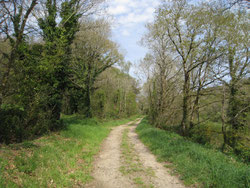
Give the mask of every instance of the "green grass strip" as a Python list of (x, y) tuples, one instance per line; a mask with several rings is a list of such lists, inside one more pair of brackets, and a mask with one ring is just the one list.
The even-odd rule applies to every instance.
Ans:
[(139, 135), (139, 137), (145, 145), (147, 145), (152, 152), (158, 157), (158, 160), (172, 163), (172, 165), (168, 165), (168, 167), (171, 166), (176, 173), (180, 175), (180, 177), (186, 185), (199, 185), (199, 187), (237, 188), (250, 187), (250, 167), (243, 163), (238, 162), (231, 158), (216, 150), (208, 149), (201, 145), (189, 141), (175, 133), (170, 132), (154, 128), (148, 123), (146, 119), (143, 119), (139, 125), (136, 130)]
[(34, 188), (39, 187), (84, 187), (82, 186), (93, 179), (90, 174), (93, 166), (94, 155), (98, 153), (101, 143), (108, 135), (113, 126), (124, 124), (132, 120), (136, 119), (136, 117), (122, 120), (111, 120), (104, 122), (97, 121), (96, 119), (85, 119), (75, 116), (64, 116), (64, 120), (67, 125), (65, 130), (57, 133), (51, 133), (51, 134), (32, 141), (27, 141), (20, 144), (15, 144), (7, 146), (1, 146), (0, 151), (0, 187), (9, 187), (13, 188), (18, 187), (30, 187)]
[(122, 164), (120, 168), (120, 172), (124, 175), (125, 175), (131, 178), (135, 184), (142, 188), (152, 188), (154, 187), (151, 182), (151, 177), (154, 177), (155, 175), (152, 169), (144, 167), (137, 154), (134, 148), (134, 145), (129, 141), (128, 132), (129, 134), (129, 130), (128, 128), (123, 131), (121, 147), (122, 154), (121, 156), (121, 160)]

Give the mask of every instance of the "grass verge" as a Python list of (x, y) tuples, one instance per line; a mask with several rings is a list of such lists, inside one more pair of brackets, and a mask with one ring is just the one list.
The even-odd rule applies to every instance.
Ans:
[(27, 141), (20, 144), (4, 145), (0, 146), (0, 187), (12, 187), (10, 188), (20, 187), (81, 187), (92, 179), (91, 175), (92, 165), (94, 155), (98, 153), (101, 143), (105, 137), (107, 137), (112, 127), (117, 125), (124, 124), (136, 118), (137, 117), (121, 120), (112, 120), (104, 122), (100, 122), (94, 119), (85, 119), (75, 116), (64, 116), (63, 119), (67, 125), (65, 130), (47, 135), (32, 141)]
[(143, 119), (139, 125), (136, 130), (139, 135), (139, 137), (145, 145), (147, 145), (152, 152), (157, 156), (160, 161), (169, 162), (172, 164), (165, 167), (171, 167), (173, 170), (173, 172), (179, 175), (186, 185), (195, 185), (199, 187), (218, 187), (237, 188), (250, 187), (250, 167), (243, 163), (238, 162), (231, 158), (218, 151), (206, 148), (201, 145), (191, 142), (180, 136), (175, 133), (170, 132), (154, 128), (148, 123), (146, 119)]

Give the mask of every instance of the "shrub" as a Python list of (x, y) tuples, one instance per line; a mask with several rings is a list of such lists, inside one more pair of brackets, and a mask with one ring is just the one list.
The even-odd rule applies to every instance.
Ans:
[(0, 108), (0, 142), (4, 142), (4, 143), (8, 144), (13, 141), (21, 142), (23, 139), (25, 126), (24, 128), (24, 122), (25, 112), (23, 108), (17, 105), (2, 105)]

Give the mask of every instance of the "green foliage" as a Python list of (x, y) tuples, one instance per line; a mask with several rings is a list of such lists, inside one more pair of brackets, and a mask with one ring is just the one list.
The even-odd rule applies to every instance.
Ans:
[(197, 126), (195, 126), (192, 130), (191, 128), (190, 134), (192, 139), (197, 142), (201, 144), (209, 144), (211, 141), (211, 135), (213, 134), (211, 129), (210, 125), (206, 124), (202, 124)]
[(137, 113), (137, 107), (136, 98), (136, 94), (132, 92), (129, 92), (127, 95), (127, 106), (126, 104), (127, 110), (126, 108), (127, 115), (128, 117)]
[(208, 2), (194, 4), (190, 1), (178, 0), (172, 0), (168, 1), (163, 1), (157, 10), (155, 20), (147, 26), (148, 31), (142, 40), (143, 44), (151, 50), (146, 55), (141, 64), (144, 73), (147, 79), (144, 89), (147, 106), (147, 113), (150, 123), (159, 128), (170, 130), (175, 126), (179, 125), (179, 133), (188, 137), (199, 143), (211, 145), (218, 149), (221, 145), (222, 151), (226, 147), (235, 154), (247, 161), (249, 158), (249, 153), (245, 148), (249, 147), (246, 140), (249, 142), (249, 123), (248, 119), (250, 107), (249, 104), (249, 55), (248, 40), (249, 12), (238, 7), (232, 10), (219, 3), (219, 1)]
[[(21, 19), (23, 15), (22, 11), (23, 7), (20, 5), (17, 13), (12, 20), (14, 27), (14, 36), (7, 36), (11, 48), (10, 52), (3, 54), (6, 62), (5, 69), (1, 70), (0, 75), (3, 75), (0, 86), (1, 92), (0, 91), (1, 119), (1, 129), (4, 129), (0, 133), (0, 142), (9, 143), (15, 141), (19, 142), (27, 138), (31, 138), (62, 127), (60, 119), (62, 101), (62, 97), (67, 86), (68, 82), (69, 67), (68, 66), (70, 59), (70, 46), (78, 29), (78, 19), (81, 17), (77, 10), (78, 1), (73, 0), (62, 3), (59, 10), (56, 1), (46, 0), (46, 9), (47, 13), (43, 19), (41, 18), (37, 21), (42, 32), (42, 36), (44, 40), (44, 44), (28, 42), (30, 35), (24, 35), (21, 26), (21, 22), (26, 19)], [(58, 24), (58, 14), (61, 18), (62, 24)], [(22, 107), (22, 111), (15, 107), (17, 106)], [(7, 104), (13, 109), (5, 108)], [(32, 1), (33, 5), (35, 6), (36, 2)]]
[[(95, 114), (92, 103), (92, 97), (96, 89), (95, 84), (100, 79), (100, 75), (116, 63), (119, 63), (123, 58), (118, 51), (116, 44), (109, 39), (110, 31), (110, 26), (106, 21), (101, 19), (97, 20), (88, 19), (81, 23), (81, 26), (72, 45), (72, 60), (70, 64), (70, 67), (72, 71), (71, 78), (73, 87), (78, 88), (83, 94), (79, 99), (79, 112), (86, 115), (86, 117), (90, 117)], [(100, 113), (97, 114), (101, 115)]]
[(9, 143), (13, 141), (17, 141), (21, 142), (23, 138), (24, 136), (25, 138), (25, 133), (24, 128), (25, 130), (24, 124), (25, 112), (23, 108), (23, 107), (16, 105), (2, 105), (0, 108), (0, 142), (4, 142), (8, 144)]
[[(91, 10), (102, 1), (88, 1), (82, 4), (79, 0), (70, 0), (60, 1), (48, 0), (44, 1), (44, 14), (36, 16), (41, 37), (31, 35), (29, 29), (26, 25), (30, 20), (30, 14), (34, 14), (34, 7), (40, 2), (36, 0), (29, 1), (20, 4), (15, 1), (7, 1), (0, 5), (7, 14), (6, 19), (9, 19), (3, 24), (13, 24), (13, 28), (6, 25), (6, 38), (1, 38), (0, 61), (0, 107), (1, 123), (0, 141), (5, 143), (20, 142), (24, 139), (31, 139), (49, 132), (64, 128), (61, 119), (61, 113), (70, 114), (79, 113), (89, 117), (92, 111), (99, 117), (107, 118), (106, 93), (100, 91), (95, 93), (95, 83), (100, 74), (122, 59), (121, 55), (118, 51), (116, 44), (109, 39), (110, 30), (109, 25), (106, 21), (99, 19), (94, 21), (87, 16), (81, 24), (81, 31), (79, 19), (87, 12)], [(116, 109), (108, 116), (120, 117)], [(93, 105), (91, 104), (92, 98), (98, 99)], [(130, 109), (128, 115), (134, 114)], [(14, 9), (9, 11), (7, 8)]]
[(78, 30), (78, 20), (81, 16), (75, 12), (76, 6), (79, 2), (74, 0), (65, 2), (61, 4), (61, 8), (59, 14), (61, 19), (62, 19), (59, 25), (57, 23), (57, 17), (58, 13), (57, 6), (56, 2), (48, 0), (46, 6), (48, 13), (44, 19), (39, 19), (39, 25), (42, 31), (43, 38), (45, 42), (44, 48), (44, 52), (42, 56), (41, 64), (46, 68), (43, 73), (44, 75), (43, 80), (43, 84), (48, 83), (47, 90), (49, 91), (48, 96), (46, 99), (48, 108), (53, 109), (50, 119), (54, 123), (60, 119), (60, 114), (62, 110), (62, 104), (63, 94), (67, 87), (68, 82), (69, 66), (71, 50), (70, 49), (70, 44), (72, 43), (76, 33)]
[(94, 86), (98, 88), (98, 89), (94, 91), (93, 95), (91, 97), (91, 104), (92, 104), (91, 108), (93, 115), (103, 118), (110, 118), (114, 117), (118, 118), (125, 117), (129, 117), (138, 113), (137, 102), (137, 86), (134, 78), (125, 73), (121, 72), (118, 68), (111, 68), (101, 74), (98, 78)]
[(250, 170), (249, 166), (243, 163), (238, 162), (234, 159), (225, 155), (221, 152), (206, 148), (198, 144), (192, 142), (174, 133), (154, 128), (151, 125), (150, 126), (145, 118), (137, 128), (137, 132), (140, 138), (159, 159), (160, 160), (166, 162), (171, 162), (173, 170), (173, 172), (179, 174), (181, 179), (188, 185), (197, 184), (203, 187), (229, 187), (227, 188), (249, 187), (250, 180), (249, 176)]
[[(239, 157), (244, 161), (247, 163), (249, 163), (250, 161), (250, 152), (249, 135), (249, 128), (247, 128), (243, 129), (237, 130), (237, 132), (230, 129), (227, 132), (228, 140), (228, 150), (225, 151), (225, 152), (230, 154), (234, 153), (235, 154)], [(236, 138), (237, 140), (237, 142), (232, 143)], [(233, 145), (235, 147), (229, 147)]]
[(104, 110), (106, 102), (106, 95), (104, 90), (98, 89), (100, 90), (98, 90), (94, 93), (93, 97), (95, 100), (92, 105), (92, 108), (94, 111), (93, 115), (94, 114), (97, 116), (102, 118), (105, 117)]

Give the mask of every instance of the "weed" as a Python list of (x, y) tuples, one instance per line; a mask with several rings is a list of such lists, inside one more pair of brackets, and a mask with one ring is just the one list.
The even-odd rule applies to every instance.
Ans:
[(137, 177), (133, 179), (135, 183), (136, 184), (143, 185), (144, 183), (141, 177)]

